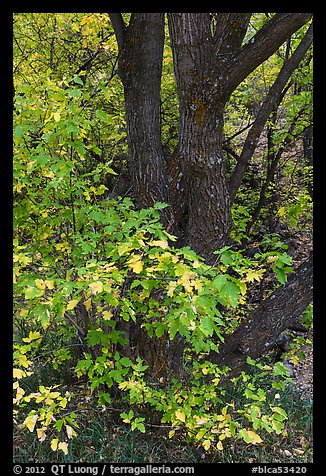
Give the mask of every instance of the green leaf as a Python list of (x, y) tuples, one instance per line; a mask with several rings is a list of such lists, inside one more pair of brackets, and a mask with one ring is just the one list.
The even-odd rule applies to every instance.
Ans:
[(22, 126), (16, 126), (14, 129), (14, 137), (19, 138), (23, 136), (24, 134), (24, 130)]
[(128, 367), (132, 365), (133, 363), (128, 357), (124, 357), (119, 360), (118, 360), (120, 364), (126, 367)]
[(203, 316), (201, 319), (201, 327), (206, 335), (212, 336), (214, 328), (214, 323), (212, 318), (208, 316)]
[(77, 75), (76, 74), (73, 78), (73, 81), (77, 84), (79, 84), (83, 86), (84, 84), (81, 78)]
[(280, 434), (282, 432), (283, 428), (283, 423), (282, 425), (281, 421), (278, 421), (274, 419), (272, 421), (272, 427), (277, 434)]
[(69, 97), (75, 97), (79, 98), (81, 96), (82, 92), (81, 90), (77, 89), (73, 90), (69, 92)]
[(252, 392), (253, 391), (247, 388), (245, 391), (245, 395), (246, 397), (251, 399), (254, 400), (259, 400), (259, 396), (258, 396)]
[(220, 275), (218, 276), (212, 280), (212, 287), (220, 291), (227, 283), (228, 281), (227, 277), (224, 275)]
[(221, 294), (222, 298), (226, 300), (232, 307), (236, 307), (238, 302), (240, 293), (240, 289), (236, 284), (231, 281), (227, 281), (227, 282), (223, 287), (221, 291)]

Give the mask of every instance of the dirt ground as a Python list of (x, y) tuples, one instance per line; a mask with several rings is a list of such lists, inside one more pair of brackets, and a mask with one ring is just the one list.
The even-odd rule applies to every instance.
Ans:
[(302, 361), (296, 366), (294, 368), (294, 378), (297, 384), (298, 390), (302, 392), (302, 396), (311, 400), (313, 400), (313, 348), (305, 348), (304, 350), (306, 354), (306, 360)]

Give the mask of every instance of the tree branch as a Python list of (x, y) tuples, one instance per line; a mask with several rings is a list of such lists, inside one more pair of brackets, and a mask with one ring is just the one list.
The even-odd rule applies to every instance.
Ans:
[(267, 59), (297, 30), (311, 19), (313, 13), (276, 13), (273, 18), (256, 33), (249, 43), (243, 46), (239, 52), (231, 59), (226, 67), (227, 70), (226, 75), (226, 88), (230, 95), (238, 85), (253, 71), (262, 63)]
[(296, 324), (298, 320), (313, 298), (313, 253), (311, 252), (308, 260), (302, 263), (286, 284), (280, 287), (264, 300), (255, 313), (240, 324), (233, 334), (229, 336), (221, 347), (219, 353), (211, 356), (211, 360), (221, 366), (225, 365), (231, 368), (231, 372), (232, 376), (237, 376), (245, 365), (248, 356), (255, 359), (266, 353), (270, 349), (271, 349), (280, 333)]
[(251, 13), (218, 13), (216, 28), (213, 36), (213, 40), (216, 53), (220, 55), (236, 53), (241, 48), (242, 42), (247, 30), (251, 16)]
[(313, 27), (311, 24), (304, 37), (289, 60), (285, 62), (279, 74), (266, 97), (248, 134), (239, 160), (231, 177), (230, 182), (230, 196), (232, 202), (235, 197), (251, 158), (257, 146), (259, 138), (270, 115), (277, 103), (287, 82), (294, 71), (298, 66), (310, 46), (312, 42), (313, 31)]
[(120, 51), (123, 47), (124, 43), (126, 26), (123, 20), (121, 13), (109, 13), (109, 15), (113, 29), (115, 33), (118, 45)]

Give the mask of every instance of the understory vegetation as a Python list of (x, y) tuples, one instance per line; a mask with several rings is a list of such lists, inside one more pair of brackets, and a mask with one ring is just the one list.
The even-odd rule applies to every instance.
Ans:
[[(14, 15), (14, 231), (14, 462), (312, 462), (312, 401), (301, 394), (287, 364), (296, 366), (305, 359), (304, 347), (311, 347), (312, 303), (307, 307), (297, 327), (286, 330), (288, 344), (284, 352), (274, 342), (260, 358), (246, 357), (244, 366), (236, 375), (228, 365), (220, 365), (213, 359), (243, 321), (254, 314), (266, 297), (287, 284), (303, 260), (308, 259), (312, 240), (312, 55), (311, 48), (284, 87), (283, 92), (265, 126), (231, 208), (232, 226), (228, 242), (214, 250), (209, 261), (174, 234), (174, 229), (162, 223), (162, 216), (172, 205), (158, 200), (144, 208), (135, 196), (128, 168), (128, 147), (123, 85), (118, 74), (118, 44), (108, 15), (103, 13), (18, 13)], [(230, 178), (239, 158), (247, 134), (265, 97), (290, 53), (294, 51), (309, 27), (309, 23), (299, 29), (236, 88), (226, 106), (223, 140), (226, 174)], [(164, 45), (160, 108), (162, 142), (166, 162), (178, 143), (179, 105), (168, 28)], [(272, 14), (255, 13), (251, 18), (243, 43), (249, 43), (256, 32), (266, 24)], [(175, 368), (178, 357), (183, 367)], [(131, 14), (123, 14), (126, 23)]]

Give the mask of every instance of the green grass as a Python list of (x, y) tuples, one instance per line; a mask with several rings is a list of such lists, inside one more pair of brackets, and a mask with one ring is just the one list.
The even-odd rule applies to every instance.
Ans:
[(275, 463), (299, 462), (303, 463), (312, 461), (312, 401), (304, 399), (289, 385), (281, 395), (280, 403), (289, 416), (286, 424), (287, 436), (266, 433), (263, 437), (263, 443), (256, 446), (250, 446), (242, 441), (224, 442), (224, 449), (222, 453), (214, 449), (206, 454), (202, 448), (187, 444), (180, 436), (178, 440), (169, 440), (167, 436), (168, 431), (163, 426), (147, 426), (145, 434), (134, 432), (118, 418), (119, 412), (108, 409), (104, 410), (90, 404), (87, 409), (80, 410), (80, 426), (77, 437), (71, 440), (69, 447), (69, 452), (66, 457), (62, 452), (54, 453), (46, 442), (40, 443), (37, 439), (35, 434), (25, 431), (21, 433), (15, 429), (14, 442), (14, 463), (33, 462), (77, 462), (150, 463), (240, 462)]

